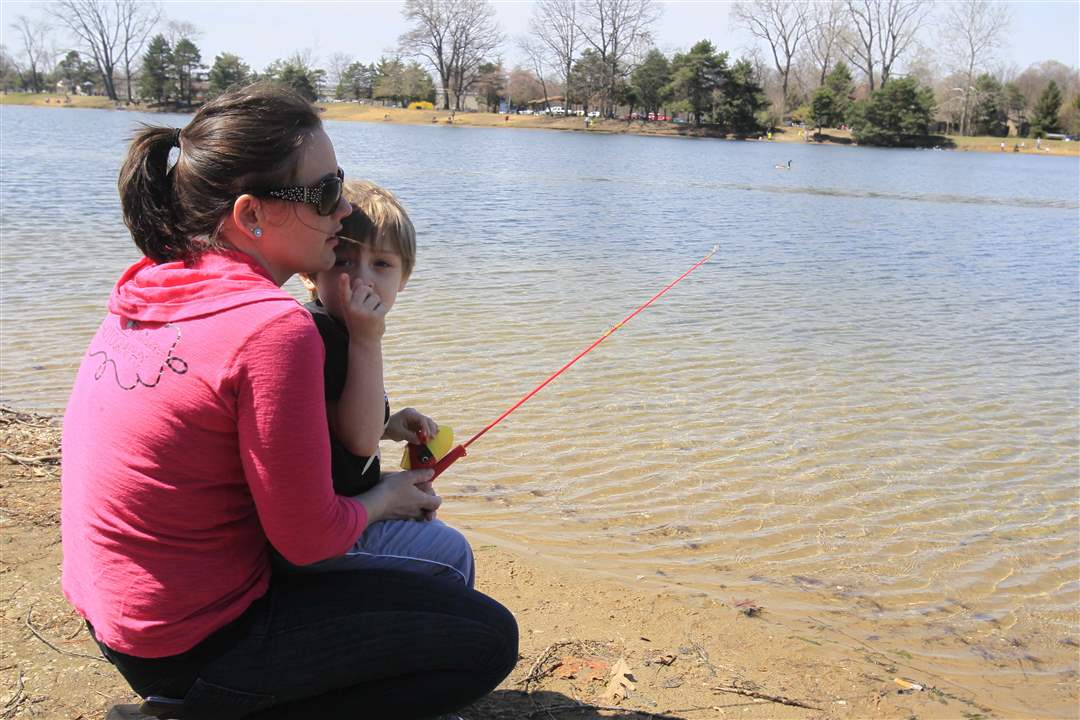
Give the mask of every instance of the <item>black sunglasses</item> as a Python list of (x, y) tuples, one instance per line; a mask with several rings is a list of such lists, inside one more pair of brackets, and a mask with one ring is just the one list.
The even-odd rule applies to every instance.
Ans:
[(336, 174), (325, 177), (312, 186), (295, 186), (261, 191), (254, 194), (292, 202), (304, 203), (313, 205), (320, 216), (329, 216), (336, 210), (342, 195), (344, 179), (344, 171), (338, 167)]

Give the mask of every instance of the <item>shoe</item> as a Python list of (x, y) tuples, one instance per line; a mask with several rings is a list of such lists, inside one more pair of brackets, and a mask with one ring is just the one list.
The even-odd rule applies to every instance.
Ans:
[(143, 714), (140, 710), (141, 705), (128, 704), (130, 705), (114, 705), (107, 713), (105, 720), (155, 720), (152, 716)]

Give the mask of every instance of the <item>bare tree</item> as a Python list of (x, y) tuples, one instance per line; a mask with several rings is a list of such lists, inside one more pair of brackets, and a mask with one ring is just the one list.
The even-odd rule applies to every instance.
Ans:
[(737, 23), (747, 30), (754, 36), (766, 42), (771, 52), (774, 65), (781, 79), (782, 89), (779, 116), (782, 122), (785, 115), (792, 61), (800, 43), (809, 31), (808, 7), (805, 3), (786, 0), (753, 0), (749, 2), (737, 2), (733, 4), (731, 12)]
[(578, 25), (584, 40), (599, 56), (606, 70), (607, 87), (605, 92), (604, 109), (610, 111), (613, 104), (618, 82), (621, 78), (632, 70), (632, 61), (635, 56), (646, 49), (652, 38), (651, 29), (661, 16), (661, 7), (653, 0), (581, 0)]
[(449, 110), (451, 93), (455, 93), (455, 109), (461, 109), (462, 96), (476, 79), (476, 71), (481, 62), (502, 43), (503, 37), (495, 20), (495, 11), (489, 0), (406, 0), (402, 14), (413, 26), (399, 37), (402, 54), (427, 60), (438, 76), (444, 98), (444, 109)]
[(201, 32), (195, 24), (186, 21), (171, 20), (167, 22), (165, 34), (170, 46), (173, 47), (181, 40), (186, 39), (193, 42), (200, 37)]
[(33, 92), (42, 92), (44, 88), (44, 75), (48, 70), (52, 54), (46, 46), (49, 27), (47, 23), (41, 20), (32, 20), (23, 15), (19, 15), (10, 27), (18, 33), (23, 53), (23, 63), (15, 63), (19, 74), (23, 76), (23, 82), (28, 83)]
[(825, 79), (832, 68), (833, 60), (839, 51), (838, 47), (843, 25), (844, 4), (838, 0), (829, 0), (813, 4), (808, 20), (809, 24), (806, 45), (807, 53), (819, 71), (818, 86), (824, 85)]
[(122, 28), (121, 42), (127, 94), (128, 101), (132, 98), (132, 61), (137, 62), (146, 41), (161, 18), (161, 7), (155, 2), (148, 2), (137, 0), (118, 0), (118, 15)]
[(533, 7), (533, 13), (530, 20), (529, 33), (538, 40), (542, 47), (533, 48), (534, 53), (522, 48), (528, 56), (542, 82), (543, 78), (534, 59), (535, 52), (546, 49), (545, 55), (551, 58), (551, 63), (558, 70), (565, 89), (564, 106), (570, 107), (570, 77), (581, 41), (581, 33), (577, 26), (580, 0), (537, 0)]
[(455, 94), (455, 108), (461, 111), (463, 98), (477, 80), (480, 65), (489, 60), (503, 42), (504, 37), (495, 18), (496, 12), (489, 0), (455, 0), (456, 7), (450, 34), (452, 51), (452, 89)]
[(944, 52), (952, 59), (954, 68), (963, 75), (962, 104), (960, 127), (961, 134), (970, 134), (970, 108), (976, 75), (989, 61), (991, 52), (1001, 47), (1003, 40), (1003, 33), (1010, 21), (1008, 7), (1002, 3), (989, 0), (956, 0), (947, 6), (943, 17), (942, 44)]
[(534, 75), (539, 82), (543, 93), (545, 108), (550, 109), (549, 95), (545, 77), (549, 58), (550, 48), (534, 35), (526, 35), (518, 38), (518, 46), (528, 61)]
[(896, 59), (911, 47), (932, 5), (931, 0), (845, 0), (848, 28), (845, 40), (841, 45), (841, 51), (853, 65), (865, 73), (871, 92), (878, 87), (875, 69), (880, 68), (880, 84), (884, 84), (890, 76)]
[(335, 52), (330, 55), (327, 60), (327, 81), (329, 92), (335, 93), (347, 69), (353, 62), (353, 58), (350, 54), (341, 52)]
[(54, 18), (74, 34), (84, 49), (93, 59), (101, 76), (107, 96), (114, 101), (118, 99), (114, 81), (116, 67), (123, 50), (123, 21), (120, 15), (124, 6), (117, 0), (60, 0), (50, 7)]

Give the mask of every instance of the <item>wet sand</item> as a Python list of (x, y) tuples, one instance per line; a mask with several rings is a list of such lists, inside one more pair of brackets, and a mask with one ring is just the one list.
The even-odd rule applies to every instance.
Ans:
[[(1018, 707), (1011, 698), (969, 689), (918, 666), (901, 651), (881, 650), (850, 615), (839, 609), (817, 617), (787, 618), (745, 596), (719, 600), (699, 594), (678, 595), (629, 586), (562, 566), (557, 567), (472, 536), (478, 563), (479, 589), (508, 606), (519, 620), (522, 652), (515, 670), (494, 694), (459, 713), (466, 719), (569, 718), (938, 718), (1039, 717)], [(57, 419), (4, 408), (0, 416), (2, 541), (0, 615), (4, 622), (0, 666), (3, 718), (101, 718), (112, 704), (137, 702), (118, 674), (100, 656), (79, 618), (64, 601), (59, 588), (59, 425)], [(1059, 685), (1058, 697), (1042, 699), (1058, 718), (1076, 714), (1076, 678)], [(453, 524), (452, 506), (442, 516)]]

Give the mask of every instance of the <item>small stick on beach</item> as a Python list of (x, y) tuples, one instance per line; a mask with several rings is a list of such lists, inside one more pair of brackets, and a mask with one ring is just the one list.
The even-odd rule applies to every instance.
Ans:
[(712, 689), (716, 692), (736, 694), (790, 706), (816, 710), (822, 710), (822, 708), (810, 705), (798, 700), (795, 700), (781, 696), (776, 696), (751, 690), (730, 686), (714, 686)]
[(100, 662), (108, 662), (103, 657), (91, 655), (79, 652), (65, 650), (57, 647), (44, 636), (33, 624), (31, 618), (33, 607), (32, 605), (28, 610), (25, 620), (25, 624), (38, 639), (55, 651), (59, 653), (71, 656), (86, 658)]

